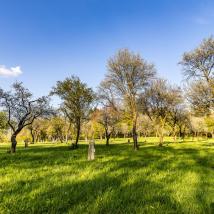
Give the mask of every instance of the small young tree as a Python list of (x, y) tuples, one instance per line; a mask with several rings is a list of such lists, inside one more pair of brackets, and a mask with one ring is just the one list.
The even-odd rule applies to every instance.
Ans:
[(104, 127), (105, 131), (106, 144), (107, 146), (109, 145), (109, 141), (112, 134), (115, 130), (116, 126), (119, 121), (119, 107), (115, 97), (114, 91), (110, 82), (105, 80), (103, 81), (102, 81), (99, 87), (98, 94), (99, 104), (103, 107), (98, 111), (98, 115), (97, 122), (99, 123)]
[(106, 146), (110, 145), (109, 144), (109, 141), (112, 134), (115, 130), (115, 127), (119, 120), (119, 117), (118, 112), (116, 112), (113, 108), (104, 106), (102, 109), (99, 110), (98, 124), (99, 123), (103, 126), (105, 130)]
[(76, 131), (76, 138), (74, 146), (74, 149), (78, 147), (79, 136), (80, 137), (81, 126), (84, 121), (88, 119), (89, 114), (92, 108), (93, 101), (95, 100), (95, 95), (92, 89), (88, 88), (86, 84), (81, 82), (79, 78), (74, 76), (69, 77), (71, 78), (67, 78), (63, 81), (58, 81), (56, 85), (53, 89), (51, 93), (51, 95), (57, 95), (61, 98), (63, 102), (62, 104), (62, 108), (72, 124), (74, 124)]
[(40, 117), (49, 115), (52, 111), (52, 110), (49, 106), (49, 101), (48, 97), (43, 96), (43, 97), (36, 99), (32, 99), (32, 94), (28, 89), (24, 88), (23, 84), (21, 82), (17, 82), (12, 85), (12, 91), (6, 92), (1, 89), (0, 90), (0, 104), (6, 113), (7, 114), (8, 124), (10, 127), (12, 131), (11, 142), (11, 151), (13, 154), (16, 150), (17, 141), (16, 140), (17, 135), (21, 132), (24, 127), (31, 125), (34, 121), (36, 119)]

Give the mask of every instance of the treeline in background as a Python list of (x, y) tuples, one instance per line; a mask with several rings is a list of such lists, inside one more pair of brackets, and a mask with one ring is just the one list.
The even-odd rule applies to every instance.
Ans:
[[(171, 84), (165, 79), (159, 78), (154, 64), (148, 62), (141, 56), (126, 49), (121, 49), (112, 57), (107, 62), (107, 71), (104, 78), (95, 91), (77, 77), (72, 75), (64, 80), (57, 82), (50, 91), (48, 95), (34, 99), (33, 94), (20, 82), (15, 82), (11, 87), (10, 92), (0, 88), (0, 142), (6, 142), (11, 141), (11, 153), (16, 151), (17, 141), (27, 141), (32, 143), (50, 141), (55, 142), (68, 143), (72, 149), (78, 148), (78, 140), (105, 139), (106, 146), (110, 144), (110, 138), (131, 138), (136, 151), (139, 147), (138, 143), (139, 137), (143, 137), (145, 142), (149, 136), (158, 137), (160, 147), (164, 142), (164, 137), (169, 136), (176, 142), (178, 138), (183, 140), (186, 137), (191, 137), (192, 140), (201, 138), (205, 139), (214, 137), (214, 114), (213, 110), (214, 98), (214, 40), (212, 36), (204, 40), (195, 49), (185, 53), (179, 63), (182, 68), (185, 82), (182, 86)], [(62, 101), (58, 109), (51, 107), (50, 102), (56, 95)]]

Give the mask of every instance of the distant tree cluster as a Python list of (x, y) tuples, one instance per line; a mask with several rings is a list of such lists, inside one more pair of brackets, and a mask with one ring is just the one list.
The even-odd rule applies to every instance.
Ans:
[[(28, 89), (24, 88), (22, 83), (17, 82), (12, 85), (12, 90), (8, 92), (0, 88), (0, 104), (1, 108), (0, 117), (0, 136), (6, 135), (11, 131), (11, 152), (16, 152), (17, 136), (28, 136), (32, 143), (44, 141), (54, 141), (65, 142), (72, 141), (72, 149), (78, 148), (79, 139), (84, 139), (105, 138), (107, 147), (110, 143), (111, 137), (128, 137), (133, 139), (133, 146), (136, 151), (139, 148), (138, 141), (139, 136), (143, 136), (145, 140), (149, 136), (155, 136), (159, 137), (159, 145), (162, 146), (164, 142), (164, 136), (172, 136), (175, 142), (178, 137), (184, 138), (187, 135), (193, 138), (201, 136), (214, 137), (214, 39), (211, 37), (206, 39), (195, 49), (184, 54), (180, 63), (183, 69), (184, 76), (186, 79), (186, 85), (184, 89), (175, 85), (171, 85), (168, 81), (157, 76), (155, 66), (144, 59), (138, 54), (133, 53), (127, 49), (121, 49), (112, 57), (107, 61), (107, 73), (95, 92), (76, 76), (69, 77), (62, 81), (58, 81), (49, 94), (50, 95), (35, 99)], [(61, 100), (61, 104), (59, 109), (53, 109), (49, 103), (51, 96), (58, 96)]]

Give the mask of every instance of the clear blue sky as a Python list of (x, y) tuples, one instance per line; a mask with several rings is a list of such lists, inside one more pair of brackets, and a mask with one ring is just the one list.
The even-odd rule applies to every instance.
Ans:
[[(174, 83), (180, 84), (182, 79), (181, 70), (177, 63), (181, 58), (182, 52), (190, 50), (199, 44), (202, 39), (214, 34), (214, 0), (114, 0), (0, 0), (0, 70), (8, 72), (17, 72), (17, 77), (4, 77), (0, 74), (0, 86), (6, 89), (16, 80), (23, 81), (26, 86), (37, 96), (48, 94), (51, 88), (55, 84), (57, 80), (62, 80), (69, 75), (74, 74), (78, 76), (90, 86), (95, 88), (103, 78), (106, 71), (106, 61), (111, 56), (120, 48), (127, 48), (139, 53), (147, 60), (154, 63), (160, 75)], [(23, 73), (19, 76), (20, 68)]]

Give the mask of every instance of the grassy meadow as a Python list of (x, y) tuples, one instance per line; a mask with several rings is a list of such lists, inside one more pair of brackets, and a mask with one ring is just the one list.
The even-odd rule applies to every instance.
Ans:
[(193, 142), (189, 141), (165, 144), (163, 147), (158, 147), (156, 143), (157, 139), (153, 138), (149, 138), (146, 143), (140, 143), (140, 151), (134, 151), (131, 143), (127, 145), (127, 139), (120, 139), (112, 140), (110, 146), (106, 147), (103, 142), (96, 141), (96, 159), (92, 162), (87, 161), (87, 144), (82, 142), (78, 150), (68, 150), (68, 145), (59, 143), (37, 143), (25, 149), (23, 143), (18, 143), (17, 154), (6, 154), (8, 144), (0, 144), (0, 213), (27, 213), (76, 213), (80, 214), (85, 213), (110, 213), (114, 214), (121, 213), (190, 213), (194, 214), (201, 213), (214, 213), (214, 144), (212, 140), (208, 141), (197, 141)]

